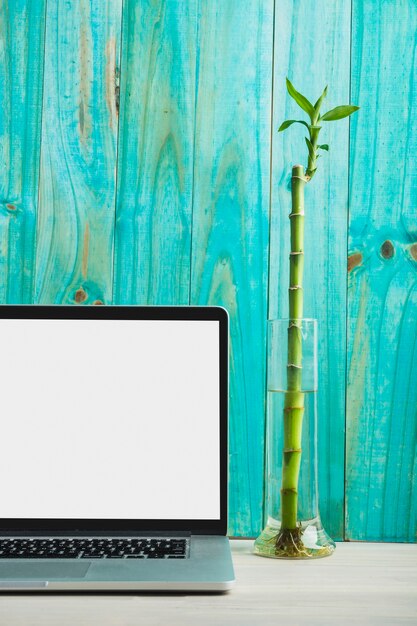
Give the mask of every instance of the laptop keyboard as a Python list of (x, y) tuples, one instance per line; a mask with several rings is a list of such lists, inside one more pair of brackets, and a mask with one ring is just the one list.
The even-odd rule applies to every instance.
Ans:
[(0, 542), (0, 559), (10, 558), (17, 559), (55, 559), (100, 559), (104, 558), (131, 559), (182, 559), (187, 557), (187, 540), (176, 538), (34, 538), (2, 538)]

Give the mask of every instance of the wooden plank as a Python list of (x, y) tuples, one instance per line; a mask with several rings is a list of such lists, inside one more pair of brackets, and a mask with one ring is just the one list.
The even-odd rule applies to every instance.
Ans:
[(112, 299), (112, 254), (115, 208), (115, 180), (117, 121), (117, 84), (119, 38), (121, 23), (121, 1), (75, 0), (71, 2), (49, 2), (47, 6), (45, 50), (45, 65), (41, 154), (40, 197), (36, 259), (36, 303), (109, 303)]
[(273, 1), (247, 0), (238, 4), (232, 0), (224, 0), (220, 3), (207, 2), (201, 3), (200, 39), (194, 178), (191, 297), (191, 303), (223, 305), (230, 315), (230, 451), (229, 512), (230, 533), (234, 535), (256, 535), (262, 527), (264, 412), (265, 396), (265, 329), (267, 302), (267, 276), (271, 84), (273, 12)]
[(209, 626), (220, 624), (224, 626), (267, 626), (279, 623), (301, 626), (349, 626), (353, 623), (359, 626), (415, 626), (417, 610), (417, 545), (347, 543), (338, 544), (333, 557), (307, 562), (292, 563), (257, 557), (252, 554), (252, 542), (247, 540), (233, 540), (231, 545), (237, 583), (231, 592), (222, 594), (174, 593), (161, 595), (153, 593), (121, 594), (47, 594), (4, 594), (0, 603), (0, 622), (9, 626), (57, 626), (85, 625), (97, 623), (104, 626), (145, 624), (151, 626), (166, 624), (173, 626)]
[[(323, 524), (329, 534), (338, 539), (343, 537), (344, 525), (344, 461), (346, 280), (346, 269), (348, 182), (348, 120), (322, 125), (320, 140), (330, 145), (330, 152), (320, 159), (316, 175), (305, 189), (306, 223), (305, 245), (304, 316), (318, 319), (319, 391), (318, 395), (319, 463), (319, 505)], [(297, 124), (278, 136), (276, 131), (284, 119), (302, 119), (306, 117), (286, 92), (285, 79), (287, 75), (298, 90), (315, 103), (325, 85), (329, 84), (329, 92), (323, 111), (349, 102), (350, 4), (347, 0), (320, 0), (314, 3), (283, 0), (276, 4), (275, 32), (273, 141), (269, 318), (288, 317), (289, 227), (288, 215), (291, 207), (290, 178), (292, 164), (306, 162), (305, 131)]]
[(41, 126), (43, 61), (44, 54), (45, 0), (16, 0), (0, 3), (0, 303), (31, 303), (33, 295), (34, 261), (39, 163), (39, 150)]
[(417, 538), (417, 363), (417, 335), (416, 316), (417, 306), (417, 230), (415, 199), (417, 184), (415, 157), (417, 150), (417, 106), (416, 57), (417, 7), (413, 1), (396, 1), (375, 4), (370, 0), (354, 0), (352, 60), (352, 99), (363, 107), (353, 123), (351, 142), (351, 199), (349, 248), (352, 268), (349, 278), (348, 349), (349, 366), (347, 416), (347, 537), (355, 539), (413, 541)]
[(121, 108), (118, 173), (117, 215), (115, 257), (114, 302), (120, 304), (132, 303), (149, 304), (189, 304), (190, 246), (194, 141), (197, 2), (168, 2), (161, 0), (150, 2), (132, 0), (125, 3), (122, 40)]

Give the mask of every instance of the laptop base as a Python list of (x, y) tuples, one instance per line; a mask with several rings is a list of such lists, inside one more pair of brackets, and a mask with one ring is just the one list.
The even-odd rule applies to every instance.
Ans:
[(225, 591), (231, 589), (235, 581), (229, 541), (226, 536), (192, 535), (190, 541), (189, 559), (95, 559), (82, 561), (74, 559), (19, 559), (4, 559), (0, 564), (0, 592), (9, 593), (13, 591), (38, 592), (59, 591), (89, 592), (106, 591), (148, 591), (206, 592)]

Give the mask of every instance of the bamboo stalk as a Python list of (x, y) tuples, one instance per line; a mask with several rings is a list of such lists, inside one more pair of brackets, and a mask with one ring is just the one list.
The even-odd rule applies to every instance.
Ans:
[[(304, 258), (304, 187), (313, 177), (317, 169), (318, 150), (329, 151), (328, 144), (318, 144), (321, 123), (339, 120), (349, 116), (360, 108), (354, 105), (341, 105), (321, 114), (321, 107), (327, 94), (327, 85), (314, 105), (305, 96), (298, 92), (287, 77), (286, 81), (288, 93), (308, 116), (310, 121), (295, 119), (284, 120), (277, 131), (282, 132), (294, 124), (304, 125), (308, 130), (308, 136), (304, 138), (308, 149), (308, 161), (306, 170), (300, 165), (293, 166), (291, 186), (292, 194), (292, 210), (290, 215), (291, 233), (288, 342), (287, 365), (287, 387), (284, 400), (284, 440), (281, 497), (281, 527), (275, 538), (275, 556), (307, 557), (331, 554), (333, 547), (324, 545), (320, 550), (307, 548), (302, 541), (303, 530), (297, 518), (298, 500), (298, 485), (302, 453), (302, 431), (305, 402), (305, 395), (303, 391), (302, 358), (303, 280)], [(265, 548), (266, 555), (270, 556), (269, 548)]]
[(284, 402), (284, 440), (283, 463), (281, 497), (282, 529), (295, 530), (297, 526), (298, 482), (302, 452), (301, 448), (302, 426), (304, 411), (304, 394), (302, 390), (302, 337), (303, 293), (304, 245), (304, 186), (307, 181), (302, 165), (294, 165), (292, 171), (292, 210), (290, 215), (291, 235), (288, 338), (287, 381), (287, 389)]

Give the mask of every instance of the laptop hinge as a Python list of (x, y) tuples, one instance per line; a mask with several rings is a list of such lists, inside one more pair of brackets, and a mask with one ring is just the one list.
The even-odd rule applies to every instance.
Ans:
[(59, 537), (75, 537), (79, 536), (88, 537), (133, 537), (154, 536), (163, 537), (167, 536), (183, 537), (187, 537), (191, 536), (191, 532), (187, 531), (179, 531), (175, 530), (171, 531), (157, 531), (153, 530), (129, 531), (119, 531), (115, 530), (109, 531), (79, 530), (67, 531), (60, 530), (54, 531), (49, 530), (37, 531), (33, 531), (29, 529), (24, 530), (14, 531), (13, 530), (0, 532), (0, 537), (39, 537), (45, 536), (50, 537), (56, 536)]

